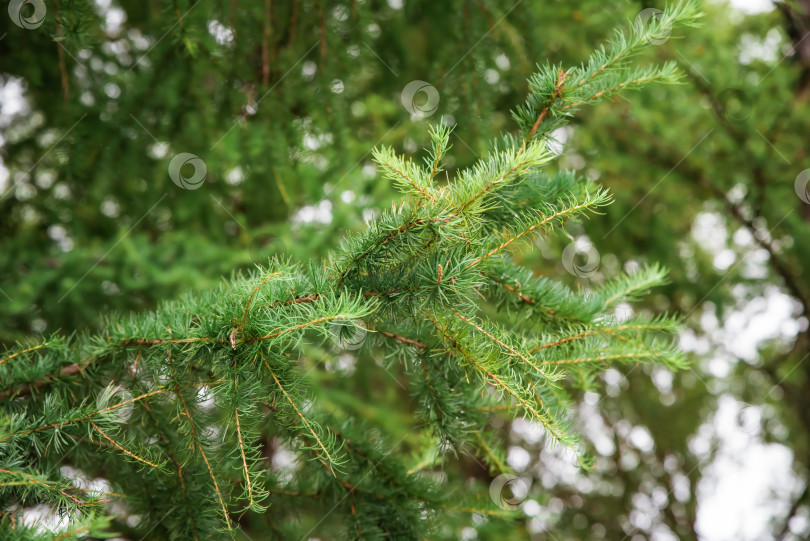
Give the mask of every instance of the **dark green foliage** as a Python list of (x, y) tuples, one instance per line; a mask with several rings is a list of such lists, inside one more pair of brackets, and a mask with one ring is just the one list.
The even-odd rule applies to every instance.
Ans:
[[(35, 346), (12, 348), (0, 358), (0, 378), (3, 383), (0, 434), (0, 529), (31, 536), (31, 530), (15, 522), (19, 504), (43, 503), (70, 516), (73, 537), (91, 530), (120, 532), (129, 537), (188, 539), (255, 531), (263, 514), (274, 537), (331, 535), (375, 539), (458, 538), (454, 517), (458, 514), (508, 518), (510, 514), (488, 497), (485, 485), (465, 489), (465, 477), (451, 467), (458, 456), (482, 455), (492, 474), (507, 473), (502, 447), (488, 427), (500, 409), (543, 425), (548, 442), (571, 448), (586, 469), (595, 462), (581, 447), (572, 420), (572, 388), (593, 389), (595, 375), (608, 364), (630, 362), (682, 368), (686, 362), (669, 337), (679, 327), (674, 317), (639, 315), (619, 322), (612, 313), (617, 303), (637, 300), (651, 287), (665, 283), (665, 271), (654, 265), (615, 279), (591, 291), (573, 291), (560, 282), (536, 277), (516, 260), (525, 241), (560, 230), (569, 222), (593, 214), (609, 203), (607, 192), (570, 173), (547, 173), (541, 168), (552, 160), (546, 126), (561, 127), (571, 116), (563, 101), (591, 103), (610, 92), (654, 81), (674, 82), (673, 68), (629, 69), (624, 61), (641, 45), (644, 29), (635, 28), (599, 51), (580, 69), (542, 68), (532, 80), (529, 100), (515, 113), (520, 133), (501, 139), (483, 159), (445, 180), (441, 176), (450, 147), (450, 129), (439, 123), (428, 134), (431, 141), (424, 163), (412, 162), (383, 146), (373, 152), (382, 175), (405, 195), (323, 261), (273, 258), (268, 265), (237, 276), (220, 287), (188, 294), (149, 313), (109, 317), (98, 332), (51, 338)], [(376, 399), (353, 396), (337, 363), (347, 356), (341, 350), (358, 350), (353, 363), (380, 357), (409, 400), (392, 401), (383, 388)], [(102, 493), (77, 489), (58, 468), (69, 455), (71, 467), (91, 478), (104, 477), (111, 487)], [(669, 23), (693, 24), (697, 13), (690, 4), (674, 8), (664, 18)], [(196, 53), (190, 28), (188, 52)], [(281, 460), (293, 453), (294, 466)]]

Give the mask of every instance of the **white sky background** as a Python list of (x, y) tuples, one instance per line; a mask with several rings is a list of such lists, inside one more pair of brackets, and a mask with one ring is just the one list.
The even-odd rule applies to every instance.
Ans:
[(729, 3), (736, 8), (746, 13), (753, 14), (770, 11), (774, 8), (772, 0), (728, 0)]
[[(766, 538), (770, 530), (769, 519), (774, 516), (782, 517), (789, 507), (791, 497), (803, 489), (803, 482), (794, 476), (791, 469), (792, 457), (791, 450), (781, 445), (763, 443), (757, 426), (762, 412), (739, 402), (726, 393), (719, 398), (719, 407), (714, 416), (694, 438), (690, 448), (699, 455), (713, 436), (719, 438), (721, 443), (717, 459), (703, 471), (703, 478), (698, 489), (699, 504), (697, 526), (702, 541), (758, 541)], [(763, 341), (780, 337), (788, 339), (799, 331), (800, 326), (793, 317), (790, 299), (776, 290), (770, 290), (765, 296), (746, 303), (721, 323), (708, 314), (702, 321), (704, 329), (709, 335), (711, 343), (703, 343), (687, 332), (681, 342), (685, 348), (700, 352), (713, 351), (706, 359), (705, 371), (716, 377), (722, 377), (741, 359), (748, 361), (755, 359), (757, 345)], [(719, 225), (716, 218), (707, 212), (696, 220), (693, 237), (719, 255), (714, 262), (719, 269), (726, 268), (733, 263), (734, 245), (743, 246), (751, 239), (739, 239)], [(0, 85), (0, 127), (4, 127), (10, 116), (27, 112), (23, 85), (17, 79), (6, 79), (4, 85)], [(773, 10), (771, 0), (727, 0), (735, 9), (751, 14)], [(0, 156), (0, 193), (10, 185), (9, 173)], [(799, 517), (795, 527), (804, 528), (808, 519)], [(5, 143), (0, 134), (0, 148)]]

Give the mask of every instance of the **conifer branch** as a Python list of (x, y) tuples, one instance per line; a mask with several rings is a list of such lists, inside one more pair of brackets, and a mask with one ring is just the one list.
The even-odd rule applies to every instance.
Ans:
[(532, 142), (527, 146), (519, 149), (511, 148), (501, 152), (496, 152), (487, 160), (465, 173), (466, 182), (461, 184), (454, 190), (455, 198), (463, 198), (454, 209), (454, 214), (462, 214), (475, 203), (480, 202), (486, 195), (490, 195), (502, 186), (528, 172), (534, 167), (547, 163), (552, 158), (544, 142)]
[(69, 530), (62, 533), (54, 538), (54, 541), (62, 541), (62, 540), (75, 537), (76, 538), (81, 538), (80, 534), (88, 533), (95, 527), (91, 525), (85, 525), (80, 527)]
[(625, 275), (613, 280), (605, 286), (601, 294), (604, 298), (604, 307), (608, 308), (623, 300), (628, 301), (636, 300), (639, 296), (647, 292), (650, 288), (667, 284), (667, 269), (656, 265), (646, 266), (635, 273), (631, 275)]
[(0, 438), (0, 441), (4, 441), (40, 431), (53, 429), (55, 428), (78, 423), (89, 419), (101, 414), (111, 412), (124, 406), (155, 395), (165, 393), (167, 389), (159, 389), (133, 398), (129, 400), (125, 400), (120, 403), (87, 414), (80, 417), (45, 425), (19, 432), (14, 433)]
[(9, 486), (32, 485), (44, 487), (46, 490), (57, 493), (77, 506), (94, 505), (80, 500), (73, 495), (68, 493), (63, 489), (57, 488), (56, 484), (47, 482), (37, 478), (36, 476), (20, 471), (12, 471), (4, 468), (0, 468), (0, 473), (23, 479), (23, 481), (6, 481), (0, 482), (0, 486)]
[(92, 421), (89, 421), (89, 424), (103, 437), (114, 447), (128, 456), (140, 462), (148, 465), (154, 468), (159, 468), (159, 466), (141, 457), (140, 457), (129, 451), (119, 444), (109, 436), (96, 424)]
[[(531, 305), (535, 305), (536, 304), (535, 300), (521, 292), (520, 289), (513, 287), (506, 283), (502, 280), (497, 279), (493, 279), (493, 283), (494, 282), (500, 285), (512, 293), (518, 296), (521, 301)], [(554, 312), (549, 309), (549, 314), (553, 316)]]
[(539, 213), (540, 220), (527, 226), (521, 231), (504, 241), (499, 245), (487, 253), (467, 265), (465, 268), (469, 268), (498, 253), (516, 241), (535, 230), (553, 226), (554, 222), (570, 218), (571, 216), (579, 214), (586, 210), (590, 210), (604, 205), (608, 203), (610, 199), (606, 191), (599, 191), (592, 195), (586, 195), (585, 199), (582, 203), (573, 205), (569, 207), (554, 211), (548, 216)]
[(268, 340), (310, 327), (324, 324), (334, 320), (351, 319), (354, 317), (350, 314), (336, 314), (332, 315), (321, 317), (284, 329), (275, 329), (271, 332), (263, 336), (242, 340), (246, 343), (250, 343)]
[(481, 447), (492, 462), (497, 467), (498, 471), (502, 473), (508, 471), (509, 469), (505, 463), (498, 457), (491, 447), (487, 444), (482, 435), (480, 430), (476, 429), (473, 432)]
[(440, 123), (437, 127), (430, 127), (430, 135), (433, 143), (428, 163), (432, 167), (429, 176), (429, 181), (432, 181), (438, 173), (442, 171), (442, 161), (446, 154), (453, 147), (449, 143), (449, 138), (452, 128), (447, 127), (444, 123)]
[(506, 376), (500, 375), (489, 369), (479, 362), (476, 356), (464, 348), (460, 341), (458, 336), (448, 330), (447, 326), (443, 326), (428, 314), (424, 313), (425, 318), (432, 323), (440, 335), (464, 360), (468, 364), (473, 367), (487, 379), (491, 381), (498, 390), (514, 399), (521, 407), (527, 413), (534, 419), (542, 423), (555, 440), (569, 444), (573, 443), (571, 437), (563, 433), (549, 417), (542, 412), (542, 402), (532, 403), (532, 400), (538, 400), (538, 394), (532, 393), (531, 398), (523, 395), (514, 384), (508, 382)]
[(39, 344), (16, 352), (4, 358), (0, 359), (0, 365), (20, 355), (24, 355), (31, 352), (44, 348), (48, 347), (49, 345), (46, 341), (45, 343)]
[(384, 176), (391, 181), (404, 193), (412, 194), (432, 202), (436, 200), (435, 196), (430, 193), (433, 175), (426, 177), (421, 169), (410, 160), (405, 160), (396, 155), (390, 147), (381, 147), (373, 150), (373, 156), (378, 165), (382, 168)]
[(247, 321), (249, 309), (254, 297), (260, 288), (270, 279), (283, 274), (283, 272), (276, 272), (270, 274), (256, 286), (248, 299), (248, 302), (246, 303), (243, 317), (242, 322), (242, 326), (244, 327)]
[[(285, 398), (301, 421), (306, 430), (317, 444), (319, 449), (316, 455), (322, 463), (328, 467), (330, 472), (335, 475), (331, 465), (340, 463), (329, 451), (323, 440), (318, 434), (314, 427), (301, 411), (283, 386), (266, 360), (263, 357), (262, 360), (277, 386), (280, 390)], [(322, 452), (326, 459), (321, 458)]]
[[(179, 482), (184, 501), (187, 507), (190, 507), (188, 496), (184, 480), (184, 474), (182, 466), (170, 453), (170, 457), (176, 468)], [(189, 521), (194, 537), (195, 541), (198, 539), (196, 521), (194, 513), (188, 513)]]
[(249, 507), (254, 506), (253, 491), (253, 486), (251, 480), (245, 452), (245, 448), (242, 436), (241, 425), (239, 417), (238, 408), (234, 408), (234, 415), (235, 419), (240, 452), (244, 473), (245, 482), (248, 490), (248, 497)]
[(424, 355), (420, 355), (420, 361), (422, 366), (426, 384), (430, 390), (434, 400), (435, 404), (437, 405), (436, 410), (439, 417), (442, 418), (444, 415), (441, 408), (439, 404), (440, 402), (439, 394), (431, 381), (431, 379), (426, 360)]
[(562, 338), (553, 342), (547, 343), (529, 350), (530, 353), (534, 353), (543, 349), (560, 346), (571, 341), (601, 334), (612, 334), (616, 336), (615, 332), (620, 331), (633, 330), (638, 331), (645, 330), (647, 331), (668, 329), (671, 326), (665, 323), (659, 324), (649, 324), (619, 325), (585, 330), (576, 334)]
[(29, 382), (17, 388), (11, 388), (0, 392), (0, 401), (4, 400), (11, 397), (18, 397), (27, 395), (31, 393), (33, 389), (41, 389), (51, 384), (57, 377), (68, 377), (78, 374), (90, 364), (88, 363), (81, 364), (75, 363), (60, 369), (58, 376), (48, 375), (40, 380)]
[(523, 354), (508, 344), (499, 339), (482, 327), (456, 311), (452, 309), (452, 311), (458, 318), (474, 328), (507, 352), (507, 355), (511, 355), (518, 358), (533, 369), (546, 380), (551, 381), (558, 378), (547, 373), (534, 363), (527, 355)]
[(555, 86), (551, 96), (543, 107), (538, 116), (537, 119), (530, 130), (524, 142), (524, 146), (532, 139), (548, 113), (551, 106), (556, 100), (560, 98), (567, 74), (563, 69), (559, 69)]
[[(199, 452), (204, 462), (211, 480), (213, 482), (214, 490), (221, 507), (226, 525), (229, 531), (233, 530), (228, 512), (219, 486), (209, 460), (197, 436), (196, 430), (193, 419), (190, 412), (181, 388), (178, 385), (175, 390), (177, 396), (180, 400), (182, 408), (182, 412), (185, 416), (188, 422), (188, 426), (195, 447)], [(174, 378), (176, 376), (173, 365), (169, 363)]]
[(487, 516), (502, 517), (511, 517), (514, 513), (506, 510), (498, 509), (490, 509), (482, 507), (465, 507), (442, 504), (438, 506), (449, 511), (470, 514), (478, 514)]
[(420, 349), (425, 349), (427, 346), (424, 344), (415, 340), (386, 331), (376, 330), (372, 325), (367, 325), (368, 329), (377, 332), (381, 335), (398, 341), (402, 343), (411, 345), (416, 347)]
[(597, 363), (612, 360), (634, 359), (645, 358), (650, 358), (650, 352), (639, 352), (637, 353), (609, 354), (591, 357), (542, 361), (541, 364), (552, 365), (570, 364)]
[[(441, 511), (501, 515), (477, 504), (453, 506), (436, 496), (433, 486), (398, 461), (381, 462), (388, 455), (379, 442), (392, 439), (391, 423), (379, 423), (371, 437), (369, 406), (332, 388), (310, 394), (302, 364), (318, 365), (345, 345), (334, 337), (334, 327), (348, 322), (369, 344), (342, 354), (361, 359), (379, 349), (410, 378), (416, 411), (407, 414), (419, 436), (411, 439), (417, 456), (450, 461), (457, 451), (480, 450), (492, 470), (506, 470), (499, 443), (485, 434), (489, 415), (521, 414), (543, 425), (549, 440), (575, 449), (578, 439), (570, 420), (573, 401), (568, 387), (592, 388), (598, 368), (610, 361), (657, 363), (673, 368), (684, 367), (684, 356), (666, 335), (677, 331), (678, 320), (664, 316), (616, 321), (611, 312), (617, 303), (637, 301), (651, 288), (665, 283), (665, 270), (654, 265), (585, 292), (571, 290), (561, 281), (538, 277), (508, 255), (533, 233), (547, 233), (610, 202), (605, 191), (590, 192), (588, 181), (572, 173), (545, 174), (539, 169), (554, 158), (547, 145), (553, 131), (567, 124), (578, 109), (620, 92), (678, 80), (673, 65), (633, 69), (628, 60), (645, 45), (645, 34), (672, 24), (693, 24), (698, 14), (691, 3), (669, 9), (652, 27), (618, 34), (579, 67), (541, 66), (530, 80), (527, 101), (513, 112), (519, 131), (496, 142), (486, 156), (436, 189), (450, 147), (451, 130), (442, 124), (430, 129), (428, 151), (419, 164), (384, 147), (373, 151), (380, 171), (404, 196), (346, 239), (327, 260), (304, 265), (274, 258), (267, 267), (240, 275), (219, 287), (165, 303), (152, 313), (110, 317), (103, 333), (51, 338), (0, 357), (0, 461), (0, 498), (16, 502), (32, 490), (38, 501), (57, 507), (98, 507), (95, 500), (81, 501), (63, 481), (52, 482), (47, 453), (74, 448), (86, 453), (104, 453), (104, 468), (126, 463), (128, 472), (151, 466), (144, 480), (121, 475), (121, 492), (127, 495), (135, 513), (147, 514), (141, 493), (172, 498), (187, 511), (182, 520), (160, 525), (164, 537), (207, 539), (224, 526), (235, 535), (228, 502), (248, 502), (244, 511), (263, 512), (262, 500), (272, 492), (324, 511), (343, 506), (352, 535), (384, 538), (393, 534), (380, 528), (394, 508), (410, 537), (425, 538), (428, 518)], [(258, 471), (262, 459), (281, 446), (313, 460), (298, 461), (290, 479), (272, 473), (265, 478), (274, 487), (265, 491)], [(134, 396), (108, 406), (85, 399), (110, 380), (125, 382)], [(76, 536), (112, 519), (100, 513), (72, 520), (66, 532)], [(110, 427), (104, 415), (135, 406), (135, 420)], [(341, 381), (341, 370), (322, 371), (316, 380)], [(209, 428), (231, 446), (226, 450), (211, 445)], [(213, 400), (192, 399), (190, 389), (207, 389)], [(155, 437), (163, 454), (140, 453)], [(20, 476), (13, 469), (30, 462), (32, 473)], [(164, 472), (163, 455), (175, 466)], [(590, 458), (578, 456), (584, 467), (592, 466)], [(80, 425), (93, 437), (81, 438)], [(372, 481), (358, 489), (366, 474)]]

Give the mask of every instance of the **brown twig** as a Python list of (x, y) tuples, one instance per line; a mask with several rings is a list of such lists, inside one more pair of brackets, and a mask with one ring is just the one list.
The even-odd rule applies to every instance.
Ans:
[(244, 447), (239, 416), (237, 407), (234, 410), (237, 432), (237, 436), (240, 447), (240, 452), (243, 464), (243, 467), (245, 475), (245, 480), (248, 490), (248, 500), (251, 506), (253, 505), (253, 489), (249, 473)]
[(524, 150), (526, 144), (534, 135), (542, 122), (547, 115), (551, 106), (556, 99), (560, 97), (564, 84), (565, 78), (567, 74), (564, 70), (560, 69), (557, 78), (557, 82), (550, 98), (539, 114), (537, 119), (531, 129), (524, 143)]
[(94, 422), (90, 421), (89, 422), (99, 434), (107, 440), (111, 444), (116, 448), (127, 455), (136, 460), (146, 464), (155, 468), (159, 468), (159, 466), (147, 460), (140, 457), (129, 451), (115, 441), (109, 436), (97, 425)]
[(399, 341), (403, 343), (415, 346), (420, 349), (424, 349), (428, 347), (424, 344), (415, 340), (386, 331), (381, 331), (376, 329), (370, 325), (367, 324), (366, 327), (370, 330), (377, 332), (382, 335)]
[(0, 359), (0, 365), (1, 365), (15, 357), (40, 349), (45, 348), (50, 344), (46, 343), (43, 343), (35, 346), (18, 351), (4, 358)]

